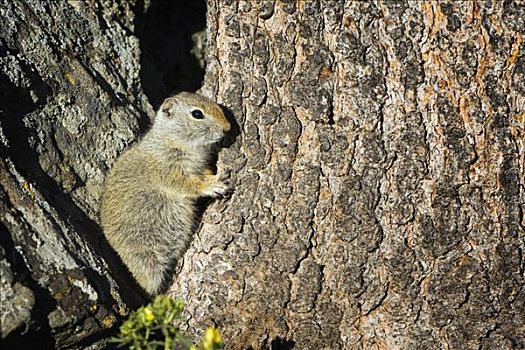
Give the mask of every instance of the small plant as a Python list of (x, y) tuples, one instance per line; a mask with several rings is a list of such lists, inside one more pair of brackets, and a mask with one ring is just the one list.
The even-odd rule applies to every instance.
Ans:
[(157, 296), (153, 302), (135, 311), (123, 324), (120, 328), (120, 335), (112, 341), (119, 344), (119, 347), (124, 347), (134, 350), (180, 349), (199, 350), (217, 350), (223, 348), (223, 342), (219, 331), (214, 328), (208, 328), (205, 333), (200, 345), (196, 345), (192, 344), (188, 337), (178, 328), (178, 322), (182, 319), (181, 315), (184, 308), (184, 302), (180, 300), (175, 300), (167, 296)]

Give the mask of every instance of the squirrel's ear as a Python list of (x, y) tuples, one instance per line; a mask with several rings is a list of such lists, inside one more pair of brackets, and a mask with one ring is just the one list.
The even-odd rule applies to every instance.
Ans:
[(174, 106), (174, 102), (170, 100), (165, 100), (159, 109), (158, 113), (168, 118), (171, 118), (172, 116), (172, 107)]

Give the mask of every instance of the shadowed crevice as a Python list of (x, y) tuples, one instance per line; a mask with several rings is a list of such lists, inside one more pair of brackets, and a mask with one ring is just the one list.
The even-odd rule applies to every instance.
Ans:
[(140, 60), (141, 66), (140, 76), (143, 89), (153, 107), (158, 108), (164, 99), (170, 95), (180, 91), (195, 91), (200, 88), (204, 77), (204, 68), (192, 51), (195, 45), (191, 35), (204, 31), (206, 23), (206, 5), (204, 0), (196, 1), (153, 1), (146, 9), (143, 1), (139, 1), (136, 8), (135, 33), (140, 42), (141, 54)]

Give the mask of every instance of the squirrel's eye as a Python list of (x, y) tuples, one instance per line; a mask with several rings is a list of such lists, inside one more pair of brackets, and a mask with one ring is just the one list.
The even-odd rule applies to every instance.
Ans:
[(203, 119), (204, 117), (204, 115), (201, 110), (196, 109), (191, 112), (192, 117), (196, 119)]

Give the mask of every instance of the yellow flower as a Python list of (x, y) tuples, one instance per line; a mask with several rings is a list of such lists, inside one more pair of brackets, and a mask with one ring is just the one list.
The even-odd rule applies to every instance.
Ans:
[(149, 322), (153, 321), (155, 318), (155, 316), (149, 307), (147, 307), (144, 309), (145, 319), (148, 323)]
[(213, 349), (222, 347), (223, 343), (222, 342), (222, 338), (219, 331), (216, 329), (211, 327), (206, 330), (202, 343), (203, 348), (206, 350), (211, 350)]
[(115, 324), (116, 320), (114, 316), (110, 315), (111, 316), (106, 317), (102, 320), (102, 324), (104, 328), (108, 329), (112, 327)]

